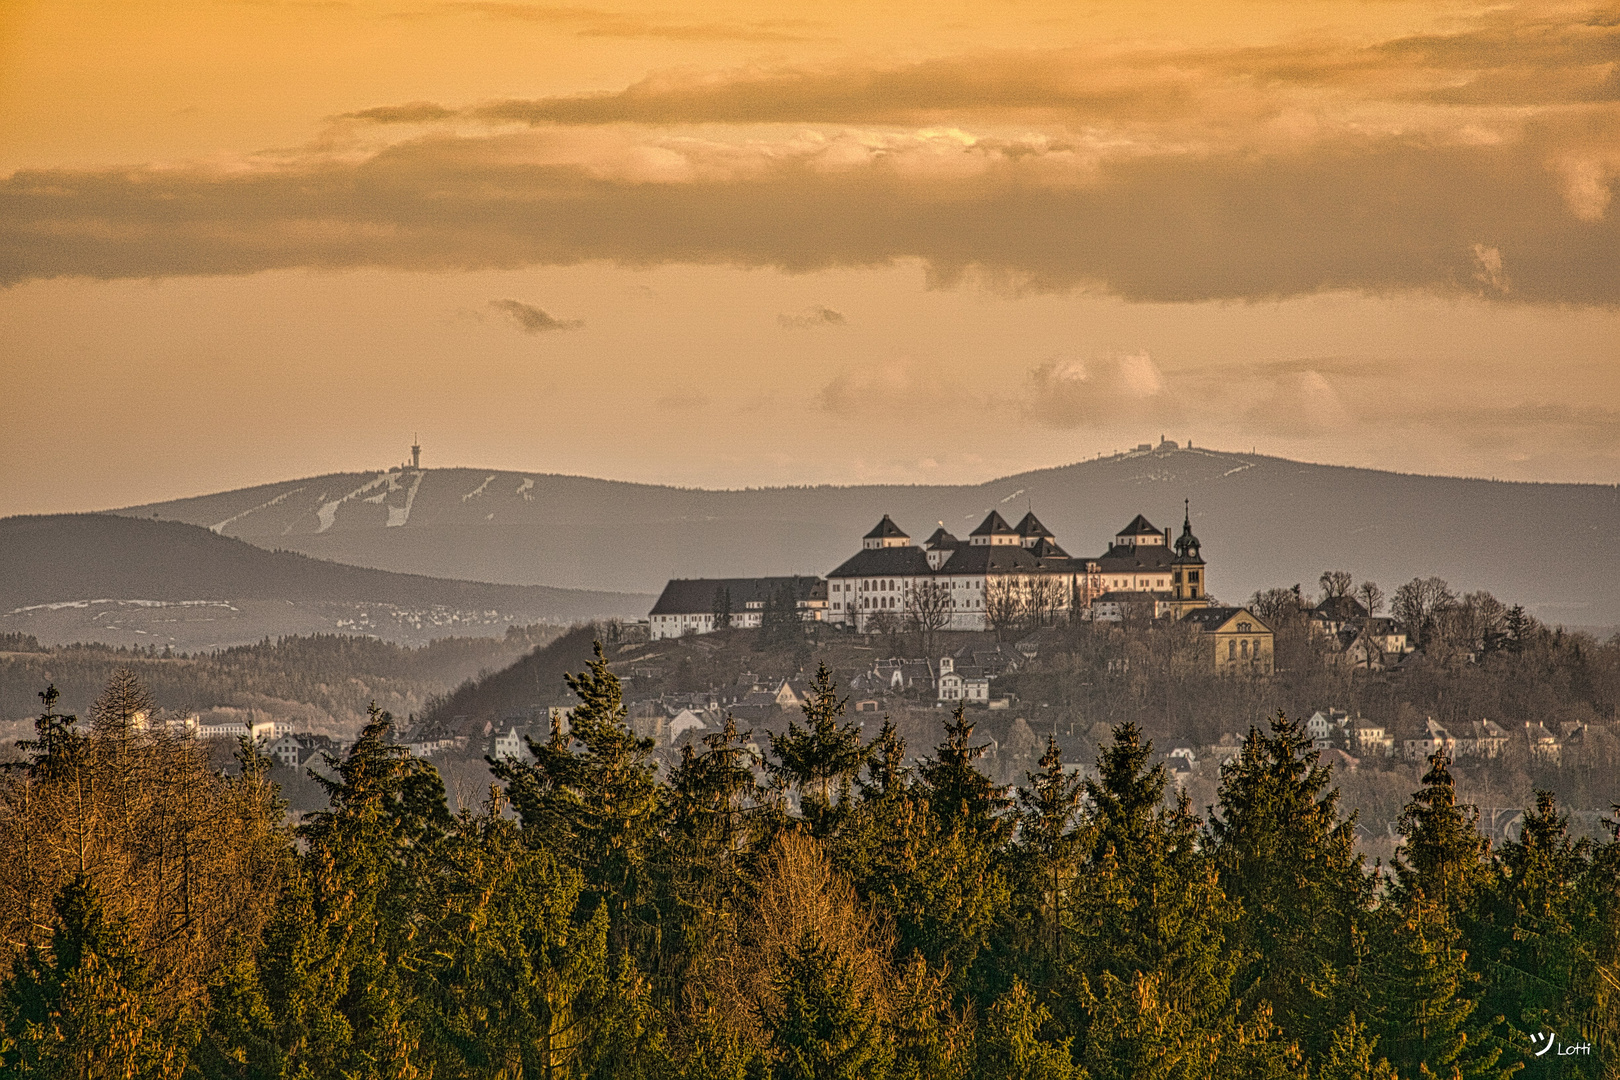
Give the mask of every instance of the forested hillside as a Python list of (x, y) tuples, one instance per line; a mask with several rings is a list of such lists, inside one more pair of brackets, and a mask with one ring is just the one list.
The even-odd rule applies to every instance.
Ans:
[(291, 637), (196, 654), (117, 648), (101, 645), (46, 646), (21, 635), (0, 635), (0, 719), (9, 731), (39, 710), (38, 692), (54, 684), (62, 711), (86, 716), (92, 701), (118, 669), (130, 669), (149, 687), (157, 703), (170, 710), (202, 713), (206, 722), (219, 722), (229, 716), (281, 720), (298, 728), (351, 738), (362, 722), (372, 701), (402, 717), (421, 713), (438, 696), (483, 673), (500, 670), (560, 634), (560, 628), (533, 626), (513, 629), (502, 638), (446, 638), (415, 648), (354, 635)]
[(986, 745), (960, 711), (915, 766), (891, 727), (863, 738), (829, 672), (819, 673), (798, 722), (770, 739), (760, 762), (730, 725), (687, 749), (673, 773), (658, 779), (646, 743), (628, 731), (618, 682), (601, 658), (572, 678), (572, 729), (500, 768), (501, 783), (481, 812), (451, 815), (433, 766), (393, 745), (390, 717), (377, 713), (326, 785), (331, 805), (288, 832), (263, 762), (246, 751), (233, 772), (210, 771), (193, 745), (139, 727), (140, 685), (118, 676), (75, 728), (46, 703), (23, 766), (0, 776), (0, 933), (25, 945), (0, 971), (0, 1071), (19, 1076), (357, 1077), (846, 1080), (1333, 1080), (1608, 1076), (1620, 1046), (1620, 841), (1576, 841), (1551, 794), (1528, 807), (1520, 837), (1493, 848), (1458, 801), (1445, 755), (1435, 755), (1404, 807), (1397, 858), (1377, 868), (1357, 856), (1332, 773), (1288, 718), (1251, 730), (1222, 773), (1214, 806), (1166, 800), (1167, 771), (1134, 724), (1117, 725), (1085, 778), (1067, 771), (1054, 744), (1015, 789), (996, 785), (977, 767)]
[(652, 600), (636, 595), (443, 579), (361, 568), (315, 559), (290, 551), (271, 551), (183, 523), (90, 514), (0, 518), (0, 632), (26, 632), (53, 642), (98, 641), (114, 644), (157, 644), (189, 649), (251, 642), (263, 637), (343, 630), (421, 644), (433, 638), (472, 633), (500, 636), (507, 626), (546, 621), (563, 625), (582, 618), (644, 615)]
[(130, 508), (120, 513), (190, 522), (267, 547), (286, 548), (345, 563), (413, 573), (515, 583), (654, 592), (669, 578), (825, 573), (858, 549), (860, 537), (886, 512), (918, 541), (941, 523), (962, 537), (992, 508), (1019, 514), (1031, 506), (1071, 555), (1100, 554), (1113, 534), (1141, 511), (1158, 527), (1177, 526), (1188, 498), (1215, 595), (1232, 601), (1279, 582), (1312, 582), (1323, 565), (1342, 566), (1385, 583), (1438, 574), (1464, 587), (1517, 598), (1538, 619), (1569, 625), (1620, 627), (1620, 579), (1589, 570), (1620, 560), (1620, 489), (1613, 485), (1537, 484), (1401, 474), (1164, 444), (1160, 447), (1010, 476), (975, 485), (810, 487), (711, 491), (534, 473), (462, 468), (330, 475)]

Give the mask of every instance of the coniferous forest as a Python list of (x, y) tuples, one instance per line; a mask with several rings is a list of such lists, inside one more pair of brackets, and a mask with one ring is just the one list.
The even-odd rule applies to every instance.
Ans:
[(22, 1078), (652, 1078), (719, 1080), (1383, 1078), (1615, 1077), (1620, 1071), (1620, 842), (1576, 840), (1552, 795), (1540, 795), (1516, 840), (1492, 847), (1456, 798), (1447, 760), (1435, 756), (1400, 820), (1403, 840), (1393, 865), (1368, 865), (1357, 852), (1331, 776), (1294, 721), (1280, 715), (1250, 731), (1207, 809), (1166, 798), (1167, 776), (1136, 726), (1120, 724), (1085, 778), (1065, 770), (1056, 743), (1020, 786), (999, 788), (975, 765), (983, 749), (960, 710), (939, 745), (914, 758), (889, 726), (866, 742), (824, 667), (797, 723), (763, 741), (727, 724), (658, 776), (648, 743), (627, 729), (619, 685), (598, 648), (596, 663), (568, 680), (580, 704), (525, 760), (491, 763), (498, 781), (481, 810), (451, 813), (436, 770), (394, 743), (391, 716), (375, 708), (360, 737), (324, 778), (328, 808), (288, 823), (265, 760), (244, 744), (235, 769), (216, 771), (196, 744), (154, 723), (151, 697), (132, 673), (117, 673), (84, 719), (61, 715), (48, 689), (33, 737), (0, 779), (0, 916), (7, 946), (0, 995), (0, 1074)]

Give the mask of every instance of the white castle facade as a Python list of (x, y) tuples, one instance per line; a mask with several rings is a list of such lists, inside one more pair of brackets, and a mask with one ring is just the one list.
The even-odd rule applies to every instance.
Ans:
[[(1014, 527), (993, 510), (964, 542), (940, 527), (919, 546), (887, 515), (862, 539), (862, 548), (809, 589), (810, 579), (795, 579), (792, 601), (801, 616), (867, 633), (895, 623), (937, 630), (977, 631), (1015, 623), (1040, 626), (1079, 614), (1088, 618), (1117, 619), (1138, 610), (1153, 617), (1179, 617), (1208, 605), (1205, 565), (1187, 513), (1181, 536), (1172, 543), (1170, 529), (1158, 530), (1140, 514), (1116, 535), (1105, 554), (1090, 558), (1070, 556), (1031, 511)], [(742, 580), (671, 580), (650, 614), (650, 634), (656, 638), (708, 632), (716, 626), (719, 601), (751, 592)]]

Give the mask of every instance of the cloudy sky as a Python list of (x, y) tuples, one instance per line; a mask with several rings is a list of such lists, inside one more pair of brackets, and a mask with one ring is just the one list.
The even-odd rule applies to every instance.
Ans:
[(12, 0), (0, 8), (0, 514), (106, 507), (399, 460), (419, 432), (426, 464), (504, 467), (708, 486), (871, 481), (968, 481), (1092, 456), (1152, 438), (1410, 471), (1614, 483), (1620, 468), (1620, 5), (1584, 3), (1316, 2), (751, 2), (552, 4), (423, 0)]

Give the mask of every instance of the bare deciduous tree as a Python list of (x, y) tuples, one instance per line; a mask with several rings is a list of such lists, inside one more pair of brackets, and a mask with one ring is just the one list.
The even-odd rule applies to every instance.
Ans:
[(934, 656), (938, 633), (950, 626), (952, 594), (942, 583), (933, 579), (910, 585), (904, 596), (904, 615), (909, 629), (918, 635), (920, 648), (925, 656)]
[(94, 704), (88, 732), (80, 730), (75, 718), (55, 713), (55, 687), (41, 695), (46, 703), (25, 763), (0, 775), (0, 858), (14, 869), (0, 878), (0, 929), (13, 957), (25, 945), (46, 943), (51, 929), (52, 900), (63, 886), (82, 874), (94, 883), (109, 914), (126, 927), (132, 943), (154, 973), (153, 999), (165, 1003), (197, 1002), (203, 985), (238, 937), (253, 940), (268, 917), (290, 849), (267, 761), (246, 748), (235, 776), (220, 773), (194, 738), (170, 733), (155, 710), (151, 696), (132, 672), (120, 669)]
[(999, 639), (1008, 631), (1018, 626), (1024, 614), (1026, 601), (1024, 582), (1006, 575), (986, 579), (984, 602), (986, 620)]
[(1375, 582), (1368, 580), (1363, 582), (1355, 589), (1355, 595), (1366, 609), (1369, 615), (1376, 615), (1384, 604), (1385, 596), (1382, 590)]
[(1408, 633), (1421, 645), (1429, 643), (1434, 637), (1436, 629), (1436, 617), (1439, 612), (1456, 604), (1457, 598), (1444, 579), (1432, 576), (1428, 578), (1415, 578), (1396, 589), (1391, 609), (1395, 618), (1406, 626)]
[(1026, 587), (1024, 616), (1026, 624), (1033, 629), (1055, 624), (1066, 604), (1069, 591), (1063, 580), (1055, 575), (1044, 574), (1029, 579)]
[(881, 610), (871, 615), (867, 623), (867, 631), (882, 636), (890, 656), (898, 654), (900, 636), (904, 628), (902, 622), (892, 611)]
[(1350, 572), (1342, 570), (1327, 570), (1322, 573), (1319, 580), (1324, 599), (1334, 599), (1349, 595), (1351, 590), (1353, 579)]
[(687, 988), (688, 999), (715, 1007), (713, 1018), (741, 1040), (765, 1050), (768, 1039), (759, 1018), (780, 995), (778, 974), (783, 958), (809, 934), (837, 959), (851, 962), (867, 995), (881, 1012), (888, 1013), (895, 975), (888, 957), (893, 945), (893, 928), (859, 898), (850, 882), (831, 866), (821, 842), (801, 832), (783, 832), (764, 855), (752, 908), (740, 922), (741, 933), (727, 941)]
[(1302, 607), (1299, 586), (1291, 588), (1272, 588), (1254, 593), (1249, 602), (1249, 606), (1253, 612), (1274, 629), (1286, 622), (1299, 617)]

